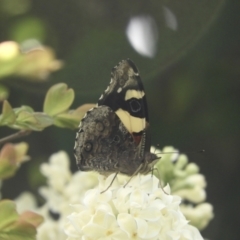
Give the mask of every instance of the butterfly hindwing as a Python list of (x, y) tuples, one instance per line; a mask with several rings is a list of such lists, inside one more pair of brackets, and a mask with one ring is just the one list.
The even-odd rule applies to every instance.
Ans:
[[(137, 148), (132, 136), (125, 127), (117, 115), (107, 106), (99, 106), (88, 111), (86, 115), (82, 120), (77, 134), (75, 146), (75, 155), (79, 169), (83, 171), (95, 170), (102, 173), (106, 173), (119, 172), (131, 175), (141, 163), (141, 159), (137, 157)], [(137, 160), (129, 163), (129, 159), (135, 159)]]

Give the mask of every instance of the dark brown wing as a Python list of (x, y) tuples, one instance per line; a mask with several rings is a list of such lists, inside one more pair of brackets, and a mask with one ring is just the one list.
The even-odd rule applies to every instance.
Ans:
[(141, 164), (143, 160), (139, 155), (138, 150), (139, 150), (133, 138), (114, 111), (107, 106), (100, 106), (88, 111), (86, 115), (82, 120), (76, 138), (74, 150), (75, 150), (75, 155), (79, 169), (83, 171), (89, 171), (94, 170), (104, 174), (115, 172), (120, 172), (131, 176)]

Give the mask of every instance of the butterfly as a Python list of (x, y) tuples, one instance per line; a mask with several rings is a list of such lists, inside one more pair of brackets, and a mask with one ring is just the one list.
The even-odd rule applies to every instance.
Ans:
[(81, 120), (75, 141), (74, 152), (78, 168), (82, 171), (96, 171), (102, 174), (107, 175), (114, 173), (120, 173), (133, 176), (139, 173), (146, 174), (151, 171), (152, 167), (159, 159), (156, 154), (150, 152), (151, 142), (150, 143), (149, 122), (147, 104), (144, 88), (137, 68), (131, 60), (127, 59), (122, 61), (112, 69), (111, 76), (111, 80), (109, 85), (105, 91), (100, 97), (98, 101), (97, 106), (89, 110)]

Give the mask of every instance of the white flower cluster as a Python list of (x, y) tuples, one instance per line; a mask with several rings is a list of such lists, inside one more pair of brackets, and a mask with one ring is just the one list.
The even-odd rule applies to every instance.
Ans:
[[(21, 213), (27, 210), (31, 210), (41, 214), (44, 218), (44, 223), (38, 227), (37, 240), (65, 240), (67, 237), (63, 230), (63, 226), (66, 220), (66, 217), (73, 211), (69, 204), (79, 203), (81, 200), (86, 190), (90, 189), (97, 184), (97, 173), (93, 173), (77, 172), (73, 175), (70, 170), (70, 161), (68, 156), (65, 152), (61, 151), (50, 157), (49, 163), (45, 163), (41, 165), (41, 172), (47, 179), (47, 186), (41, 187), (39, 191), (41, 195), (46, 201), (43, 207), (37, 208), (35, 197), (29, 193), (22, 193), (15, 201), (17, 204), (17, 209), (19, 213)], [(51, 216), (55, 213), (59, 219), (55, 219)]]
[[(68, 217), (69, 221), (64, 228), (68, 236), (67, 240), (88, 239), (142, 239), (155, 240), (159, 239), (164, 240), (198, 240), (203, 239), (197, 229), (188, 224), (179, 207), (181, 200), (178, 196), (173, 196), (164, 192), (159, 186), (159, 182), (156, 177), (149, 175), (138, 175), (132, 178), (125, 188), (124, 185), (128, 178), (120, 176), (115, 179), (114, 184), (105, 193), (100, 192), (108, 187), (114, 176), (114, 173), (106, 179), (99, 175), (99, 184), (93, 189), (86, 192), (80, 204), (73, 206), (74, 212)], [(169, 188), (164, 190), (169, 191)]]
[(59, 153), (53, 154), (50, 158), (49, 163), (45, 163), (41, 165), (41, 172), (47, 179), (48, 186), (40, 187), (40, 193), (47, 201), (49, 209), (54, 212), (63, 214), (67, 213), (71, 210), (69, 206), (70, 203), (78, 203), (81, 199), (83, 197), (83, 193), (97, 184), (97, 173), (91, 172), (92, 173), (81, 172), (79, 171), (74, 174), (71, 173), (70, 168), (70, 161), (68, 156), (65, 152), (61, 151)]
[(167, 153), (176, 152), (172, 154), (161, 154), (160, 150), (152, 148), (152, 152), (153, 151), (161, 156), (161, 159), (155, 166), (160, 172), (161, 179), (163, 179), (164, 183), (168, 183), (171, 187), (172, 195), (176, 195), (181, 197), (183, 201), (189, 202), (188, 204), (182, 203), (180, 207), (182, 212), (189, 221), (191, 225), (193, 225), (201, 230), (205, 228), (213, 217), (213, 208), (211, 204), (204, 202), (206, 199), (206, 181), (204, 175), (199, 173), (199, 167), (194, 163), (189, 163), (186, 155), (177, 153), (179, 151), (171, 147), (165, 147), (161, 153)]
[[(189, 224), (182, 212), (180, 204), (181, 200), (179, 196), (171, 195), (169, 185), (163, 190), (159, 185), (159, 180), (154, 176), (150, 175), (138, 175), (133, 177), (128, 184), (124, 187), (130, 178), (119, 174), (109, 189), (102, 193), (111, 184), (114, 174), (107, 177), (107, 178), (97, 173), (89, 172), (77, 172), (73, 174), (70, 172), (69, 159), (66, 153), (62, 151), (51, 156), (49, 163), (42, 164), (41, 169), (42, 174), (47, 178), (47, 186), (40, 188), (40, 194), (45, 198), (46, 202), (41, 208), (37, 208), (33, 198), (29, 195), (25, 194), (21, 196), (16, 200), (19, 210), (22, 211), (29, 208), (43, 215), (45, 219), (44, 223), (38, 228), (37, 240), (81, 240), (104, 239), (108, 240), (112, 239), (116, 240), (121, 239), (145, 239), (152, 240), (156, 239), (167, 240), (201, 240), (203, 239), (197, 229)], [(187, 216), (194, 212), (186, 208), (184, 210)], [(51, 213), (57, 214), (59, 218), (54, 220)]]

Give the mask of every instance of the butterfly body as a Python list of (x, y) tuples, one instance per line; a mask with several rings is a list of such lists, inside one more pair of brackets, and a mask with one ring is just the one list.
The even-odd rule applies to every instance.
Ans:
[(156, 155), (150, 152), (150, 139), (147, 107), (145, 94), (141, 80), (137, 69), (131, 60), (122, 60), (112, 71), (110, 84), (103, 94), (99, 99), (98, 104), (95, 108), (90, 109), (80, 123), (79, 130), (77, 134), (74, 148), (77, 164), (80, 170), (85, 171), (97, 171), (106, 175), (111, 173), (118, 172), (132, 176), (138, 172), (145, 174), (149, 172), (153, 165), (158, 159)]

